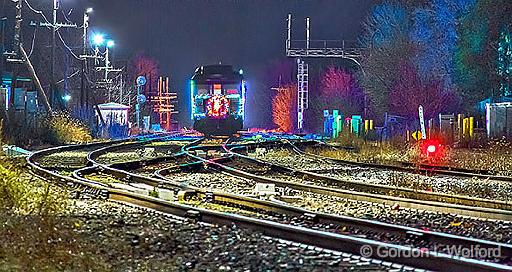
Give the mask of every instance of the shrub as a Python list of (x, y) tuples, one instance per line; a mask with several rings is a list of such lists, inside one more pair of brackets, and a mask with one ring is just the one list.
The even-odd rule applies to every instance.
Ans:
[(53, 144), (63, 144), (82, 143), (89, 142), (93, 139), (89, 130), (86, 125), (85, 125), (77, 119), (71, 117), (66, 113), (57, 113), (50, 117), (49, 118), (45, 127), (47, 128), (49, 142)]

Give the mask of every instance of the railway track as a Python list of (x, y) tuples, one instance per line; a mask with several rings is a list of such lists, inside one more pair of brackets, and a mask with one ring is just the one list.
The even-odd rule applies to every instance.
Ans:
[[(425, 191), (393, 186), (375, 184), (347, 179), (342, 179), (312, 172), (288, 168), (283, 166), (261, 161), (242, 154), (229, 151), (235, 156), (233, 161), (223, 168), (226, 171), (264, 182), (278, 184), (300, 190), (307, 190), (315, 193), (336, 196), (391, 205), (397, 202), (403, 207), (425, 210), (439, 211), (477, 217), (511, 221), (512, 217), (512, 203), (507, 201), (493, 200), (467, 196)], [(237, 148), (244, 151), (248, 148)]]
[[(454, 239), (449, 241), (442, 233), (438, 237), (436, 232), (419, 230), (414, 228), (382, 223), (372, 220), (361, 219), (361, 221), (355, 220), (347, 216), (334, 216), (323, 213), (316, 213), (307, 209), (299, 208), (284, 204), (288, 209), (282, 209), (283, 205), (276, 205), (272, 202), (260, 202), (267, 205), (266, 210), (271, 211), (275, 211), (281, 209), (282, 214), (292, 214), (295, 218), (287, 218), (292, 222), (302, 222), (305, 220), (309, 222), (308, 228), (321, 229), (327, 231), (343, 232), (352, 235), (362, 235), (370, 237), (377, 240), (392, 241), (396, 243), (410, 244), (418, 242), (415, 246), (419, 248), (423, 247), (438, 248), (440, 243), (460, 243), (458, 236), (450, 236)], [(209, 191), (214, 192), (210, 195), (212, 203), (217, 193), (222, 200), (222, 191), (226, 191), (238, 193), (247, 193), (247, 187), (254, 187), (255, 183), (238, 177), (231, 178), (228, 176), (220, 177), (223, 175), (218, 173), (219, 177), (215, 178), (210, 178), (209, 181), (198, 181), (193, 185), (197, 187), (199, 186), (206, 189), (200, 194), (206, 199)], [(487, 242), (477, 239), (475, 240), (471, 239), (463, 246), (467, 246), (483, 242), (478, 246), (488, 247), (492, 244), (494, 246), (505, 244), (495, 243), (486, 244)], [(222, 203), (230, 203), (236, 206), (239, 202), (234, 198), (223, 202), (219, 200)], [(249, 199), (241, 197), (237, 199), (248, 199), (246, 204), (250, 207), (254, 206)], [(423, 240), (421, 237), (426, 233), (435, 237), (430, 237)], [(420, 237), (414, 238), (413, 233), (417, 233)], [(507, 254), (511, 253), (506, 245)], [(223, 183), (230, 183), (230, 186), (223, 185)], [(388, 227), (382, 228), (383, 224)], [(236, 186), (231, 183), (238, 183)]]
[(499, 200), (509, 203), (512, 199), (512, 183), (492, 180), (485, 180), (474, 178), (451, 177), (444, 175), (422, 175), (418, 173), (413, 173), (400, 171), (376, 169), (372, 168), (348, 165), (341, 163), (333, 162), (325, 159), (313, 158), (295, 152), (289, 147), (284, 147), (279, 149), (265, 150), (265, 152), (258, 152), (248, 153), (250, 157), (274, 164), (282, 165), (290, 168), (302, 170), (335, 178), (341, 180), (356, 181), (371, 184), (411, 189), (417, 191), (423, 191), (453, 195), (469, 196), (474, 198)]
[[(327, 157), (307, 152), (302, 149), (295, 147), (296, 151), (309, 157), (349, 165), (379, 169), (391, 170), (408, 172), (419, 173), (443, 175), (458, 177), (473, 178), (486, 179), (509, 182), (512, 182), (512, 176), (499, 175), (493, 174), (491, 170), (477, 169), (466, 169), (448, 166), (435, 165), (419, 163), (396, 161), (391, 164), (382, 164), (345, 160), (329, 157)], [(323, 143), (317, 142), (320, 148), (335, 148), (324, 144)]]
[[(83, 186), (87, 186), (106, 195), (109, 199), (146, 207), (184, 217), (192, 217), (205, 222), (217, 224), (230, 224), (234, 223), (240, 226), (259, 231), (267, 235), (331, 249), (358, 254), (360, 248), (364, 246), (373, 249), (374, 254), (378, 248), (385, 246), (398, 252), (403, 253), (402, 257), (390, 258), (380, 258), (399, 263), (435, 270), (440, 267), (449, 268), (445, 271), (507, 271), (509, 267), (497, 264), (474, 260), (458, 258), (442, 253), (426, 251), (427, 255), (416, 259), (404, 257), (409, 256), (418, 250), (417, 248), (384, 243), (362, 238), (336, 233), (314, 230), (307, 228), (247, 217), (239, 215), (222, 213), (167, 201), (152, 197), (109, 187), (97, 182), (92, 182), (80, 176), (89, 171), (95, 171), (98, 167), (110, 174), (116, 174), (128, 179), (155, 185), (161, 182), (161, 179), (116, 169), (108, 165), (96, 163), (82, 171), (76, 171), (74, 177), (65, 176), (46, 169), (34, 163), (33, 159), (44, 154), (44, 151), (35, 153), (27, 159), (34, 172), (49, 179), (55, 179), (60, 181), (77, 183)], [(238, 195), (215, 192), (213, 196), (214, 200), (233, 205), (240, 205), (283, 213), (298, 214), (304, 216), (305, 211), (286, 205), (248, 198)], [(212, 192), (197, 188), (192, 194), (201, 197), (212, 197)], [(198, 167), (199, 163), (175, 166), (181, 168)], [(101, 152), (89, 154), (88, 159), (94, 161), (95, 156)], [(203, 159), (193, 155), (192, 159), (204, 161)], [(307, 215), (312, 218), (313, 222), (318, 215)], [(181, 184), (175, 184), (177, 188), (183, 189)], [(217, 163), (209, 159), (208, 163)], [(350, 222), (354, 223), (353, 218), (350, 218)], [(359, 229), (362, 223), (358, 223)]]

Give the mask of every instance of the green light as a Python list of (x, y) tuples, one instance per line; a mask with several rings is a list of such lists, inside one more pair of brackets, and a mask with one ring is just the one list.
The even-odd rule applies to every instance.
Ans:
[(196, 112), (195, 105), (195, 99), (194, 95), (195, 89), (195, 83), (192, 79), (190, 82), (190, 89), (191, 113), (191, 119), (194, 120), (195, 110)]

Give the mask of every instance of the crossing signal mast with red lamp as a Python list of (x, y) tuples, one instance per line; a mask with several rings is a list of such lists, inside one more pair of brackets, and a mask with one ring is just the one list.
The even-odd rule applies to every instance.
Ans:
[(423, 140), (420, 144), (420, 148), (421, 156), (425, 158), (430, 162), (437, 162), (441, 160), (445, 157), (446, 153), (446, 150), (445, 145), (443, 145), (441, 141), (437, 139), (426, 139), (428, 140)]

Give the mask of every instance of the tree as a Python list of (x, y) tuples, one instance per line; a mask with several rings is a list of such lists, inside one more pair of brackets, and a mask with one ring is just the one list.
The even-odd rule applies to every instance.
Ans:
[(398, 67), (400, 62), (409, 60), (416, 52), (416, 45), (410, 42), (409, 37), (411, 26), (410, 16), (408, 13), (408, 7), (401, 3), (387, 1), (375, 6), (364, 25), (364, 33), (361, 39), (361, 43), (365, 46), (369, 48), (365, 53), (361, 62), (362, 67), (365, 72), (365, 76), (361, 80), (361, 84), (368, 99), (367, 103), (370, 105), (370, 115), (374, 117), (381, 116), (389, 110), (389, 92), (395, 81), (399, 76), (398, 70), (393, 68)]
[(278, 130), (285, 132), (293, 132), (294, 128), (295, 121), (295, 117), (297, 113), (297, 92), (296, 85), (290, 83), (288, 86), (282, 87), (272, 101), (272, 118), (274, 123), (278, 128)]
[(421, 105), (424, 107), (424, 114), (426, 119), (433, 118), (439, 113), (454, 112), (458, 109), (459, 102), (454, 92), (444, 88), (444, 84), (440, 80), (432, 79), (423, 79), (420, 74), (416, 66), (406, 62), (402, 62), (398, 68), (401, 76), (397, 80), (390, 92), (390, 108), (391, 112), (405, 117), (411, 119), (416, 119), (418, 116), (418, 106)]
[(130, 70), (131, 82), (135, 85), (136, 78), (141, 75), (146, 77), (147, 82), (145, 88), (146, 94), (150, 94), (156, 92), (158, 85), (158, 79), (160, 75), (159, 64), (157, 60), (151, 57), (149, 57), (143, 54), (139, 53), (132, 59)]
[(464, 98), (465, 108), (469, 109), (478, 102), (493, 96), (499, 96), (500, 92), (500, 81), (499, 71), (496, 66), (497, 60), (499, 63), (499, 42), (500, 36), (503, 30), (510, 26), (510, 21), (509, 16), (512, 12), (512, 2), (505, 0), (478, 0), (474, 8), (466, 15), (462, 18), (458, 24), (458, 28), (457, 50), (455, 54), (456, 64), (455, 75), (455, 79), (460, 95)]
[(274, 88), (286, 86), (291, 84), (295, 84), (295, 75), (294, 71), (295, 67), (293, 60), (282, 58), (267, 62), (261, 69), (257, 69), (257, 74), (251, 73), (251, 78), (248, 79), (249, 83), (246, 107), (248, 110), (248, 114), (245, 122), (247, 126), (256, 127), (270, 127), (274, 125), (273, 121), (272, 102), (277, 93)]
[(384, 47), (393, 42), (396, 38), (405, 37), (408, 35), (410, 27), (410, 20), (406, 9), (402, 4), (386, 1), (383, 3), (375, 6), (364, 24), (365, 31), (361, 39), (361, 42), (364, 46), (372, 48), (379, 47)]
[(455, 54), (457, 47), (457, 25), (462, 17), (468, 14), (475, 4), (475, 0), (433, 0), (429, 6), (418, 8), (414, 11), (414, 20), (413, 29), (411, 32), (411, 40), (415, 42), (419, 45), (420, 50), (418, 51), (417, 62), (421, 76), (425, 78), (434, 78), (437, 80), (441, 80), (446, 87), (453, 88), (455, 65)]
[(371, 115), (375, 118), (382, 115), (389, 110), (389, 93), (397, 79), (401, 77), (400, 72), (396, 67), (399, 67), (400, 63), (410, 61), (416, 53), (416, 45), (404, 38), (399, 38), (384, 47), (370, 49), (368, 53), (364, 57), (361, 63), (366, 74), (361, 80), (361, 84), (368, 99), (367, 103), (370, 105)]
[(510, 83), (512, 75), (512, 37), (511, 33), (507, 28), (501, 33), (498, 45), (498, 74), (501, 79), (500, 88), (500, 94), (503, 96), (512, 96), (512, 91), (510, 88)]
[(321, 87), (324, 107), (327, 108), (339, 109), (347, 115), (354, 114), (361, 114), (364, 106), (364, 100), (363, 102), (364, 95), (354, 75), (345, 70), (330, 66), (321, 78)]

